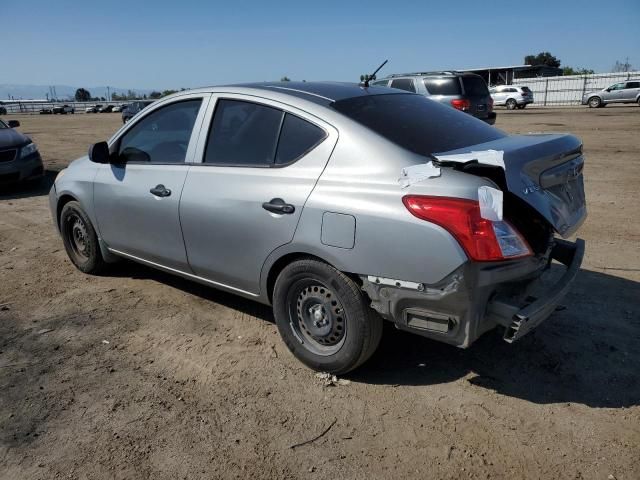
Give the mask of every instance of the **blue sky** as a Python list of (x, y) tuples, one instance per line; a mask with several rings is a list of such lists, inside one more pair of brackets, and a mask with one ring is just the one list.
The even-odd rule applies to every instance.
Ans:
[(151, 2), (111, 0), (106, 2), (54, 0), (0, 0), (0, 21), (4, 43), (0, 57), (0, 83), (89, 85), (113, 85), (138, 88), (175, 88), (235, 82), (274, 80), (286, 75), (295, 80), (354, 80), (388, 58), (390, 62), (382, 73), (434, 69), (513, 65), (522, 63), (524, 55), (547, 50), (561, 59), (563, 64), (608, 72), (616, 60), (628, 57), (635, 68), (640, 68), (640, 0), (597, 1), (522, 1), (500, 2), (474, 1), (360, 1), (234, 1), (156, 0)]

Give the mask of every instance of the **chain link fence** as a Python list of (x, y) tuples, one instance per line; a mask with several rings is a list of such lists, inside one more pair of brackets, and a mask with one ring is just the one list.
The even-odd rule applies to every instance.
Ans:
[(6, 110), (7, 114), (38, 114), (44, 111), (43, 113), (49, 113), (46, 111), (51, 111), (54, 107), (67, 105), (73, 108), (76, 113), (84, 113), (86, 108), (96, 105), (112, 105), (114, 106), (127, 105), (135, 100), (124, 101), (105, 102), (107, 101), (79, 102), (72, 101), (66, 102), (31, 102), (9, 101), (0, 101), (0, 111)]
[(615, 83), (622, 82), (632, 79), (640, 79), (640, 71), (635, 71), (631, 72), (610, 73), (583, 75), (548, 77), (518, 78), (513, 80), (513, 85), (525, 86), (529, 87), (534, 93), (534, 106), (559, 106), (580, 105), (584, 93), (595, 90), (600, 90), (609, 86)]

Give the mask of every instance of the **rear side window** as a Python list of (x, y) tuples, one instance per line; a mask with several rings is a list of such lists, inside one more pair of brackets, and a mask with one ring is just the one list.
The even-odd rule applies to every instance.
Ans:
[(523, 86), (525, 87), (521, 87), (521, 89), (522, 91), (528, 93), (532, 91), (528, 88), (530, 87)]
[(412, 79), (395, 79), (391, 81), (390, 87), (407, 91), (415, 93), (416, 91), (414, 84)]
[(424, 78), (424, 84), (428, 92), (432, 95), (445, 95), (452, 96), (461, 94), (460, 84), (458, 78), (454, 77), (447, 78)]
[(217, 105), (208, 140), (204, 159), (205, 163), (225, 165), (266, 166), (273, 163), (280, 127), (283, 117), (283, 112), (275, 108), (242, 101), (228, 100), (219, 100)]
[(319, 144), (326, 136), (325, 131), (307, 121), (276, 108), (250, 102), (224, 99), (218, 101), (207, 143), (204, 159), (205, 163), (224, 165), (256, 167), (288, 164), (298, 159)]
[(627, 82), (627, 89), (631, 89), (640, 88), (640, 82), (635, 82), (635, 81), (633, 82)]
[(488, 95), (488, 90), (487, 86), (485, 82), (481, 77), (473, 76), (463, 76), (462, 78), (465, 94), (469, 96), (484, 96)]
[(336, 110), (407, 150), (425, 156), (491, 141), (504, 137), (504, 133), (469, 115), (419, 95), (395, 94), (378, 95), (355, 97), (334, 102), (331, 106)]
[(326, 138), (326, 132), (322, 129), (294, 115), (286, 114), (280, 134), (275, 161), (275, 163), (279, 165), (291, 163), (311, 150)]

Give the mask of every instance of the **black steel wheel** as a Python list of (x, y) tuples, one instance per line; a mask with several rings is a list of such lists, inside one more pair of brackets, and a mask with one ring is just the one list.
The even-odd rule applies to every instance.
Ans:
[(87, 215), (81, 207), (79, 203), (75, 201), (70, 201), (64, 205), (60, 217), (59, 224), (61, 234), (66, 251), (73, 264), (80, 270), (86, 273), (97, 273), (103, 269), (105, 264), (100, 251), (97, 235)]
[(375, 351), (379, 343), (382, 332), (382, 318), (370, 309), (368, 300), (359, 287), (352, 279), (326, 263), (313, 259), (305, 259), (293, 262), (282, 270), (275, 283), (273, 295), (273, 308), (277, 326), (282, 337), (289, 350), (303, 363), (313, 369), (338, 374), (349, 372), (365, 362)]

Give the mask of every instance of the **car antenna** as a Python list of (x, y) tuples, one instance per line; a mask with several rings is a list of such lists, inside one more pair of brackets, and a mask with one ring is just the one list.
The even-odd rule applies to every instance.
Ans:
[(388, 61), (388, 59), (387, 59), (370, 75), (365, 75), (361, 77), (362, 85), (366, 88), (370, 87), (369, 86), (369, 82), (375, 80), (376, 78), (376, 74), (385, 66)]

